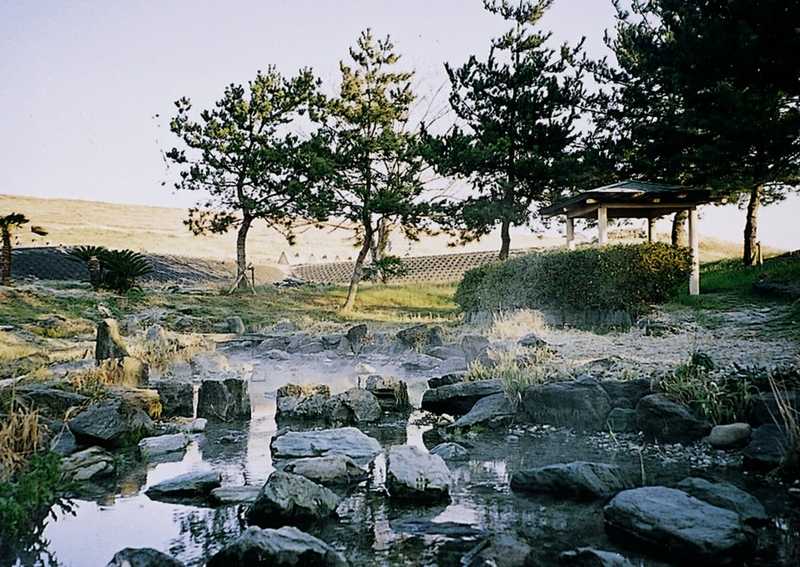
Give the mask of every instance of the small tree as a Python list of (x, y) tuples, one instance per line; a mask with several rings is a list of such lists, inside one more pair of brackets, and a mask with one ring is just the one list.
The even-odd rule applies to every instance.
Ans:
[(203, 192), (208, 198), (189, 210), (189, 216), (185, 223), (195, 234), (224, 233), (233, 228), (237, 229), (237, 275), (240, 287), (246, 286), (246, 242), (249, 230), (256, 220), (263, 220), (269, 226), (282, 232), (291, 243), (293, 222), (302, 214), (313, 214), (305, 197), (304, 185), (299, 177), (302, 140), (287, 130), (288, 125), (307, 110), (309, 100), (316, 94), (317, 82), (309, 70), (304, 70), (296, 77), (286, 80), (271, 66), (245, 86), (232, 84), (225, 89), (223, 97), (212, 108), (201, 111), (197, 120), (190, 116), (192, 106), (188, 97), (176, 101), (177, 113), (170, 123), (170, 129), (183, 142), (184, 149), (173, 148), (166, 153), (168, 161), (178, 166), (180, 178), (175, 184), (176, 189)]
[(510, 227), (532, 224), (537, 213), (531, 210), (532, 204), (549, 202), (565, 188), (572, 185), (577, 163), (573, 151), (577, 136), (576, 126), (583, 98), (582, 71), (572, 66), (583, 47), (553, 49), (546, 45), (552, 35), (534, 29), (553, 0), (524, 0), (518, 3), (507, 0), (485, 0), (485, 9), (513, 23), (513, 28), (492, 42), (488, 58), (480, 62), (474, 55), (460, 69), (445, 65), (451, 84), (450, 102), (458, 121), (455, 127), (444, 137), (429, 137), (432, 160), (441, 174), (466, 178), (475, 193), (454, 206), (444, 220), (445, 226), (457, 227), (464, 242), (485, 236), (499, 224), (502, 244), (499, 253), (501, 260), (508, 257), (511, 242)]
[(359, 284), (364, 276), (364, 264), (378, 234), (392, 221), (410, 238), (414, 239), (425, 225), (429, 207), (419, 200), (424, 188), (420, 177), (425, 167), (419, 151), (418, 135), (408, 129), (409, 111), (415, 97), (411, 87), (413, 73), (393, 70), (399, 58), (389, 37), (377, 41), (369, 29), (359, 36), (356, 46), (350, 49), (351, 63), (340, 62), (342, 78), (338, 96), (326, 101), (319, 118), (319, 129), (314, 139), (320, 168), (318, 180), (324, 189), (317, 202), (324, 203), (332, 215), (345, 221), (340, 227), (352, 228), (360, 245), (343, 310), (353, 309)]
[(12, 261), (12, 234), (14, 230), (28, 223), (29, 219), (23, 214), (19, 213), (11, 213), (4, 216), (0, 216), (0, 232), (2, 235), (2, 251), (0, 254), (0, 285), (7, 286), (11, 285)]

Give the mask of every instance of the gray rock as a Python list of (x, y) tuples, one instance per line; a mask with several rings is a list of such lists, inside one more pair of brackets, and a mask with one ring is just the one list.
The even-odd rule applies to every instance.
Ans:
[(114, 448), (136, 443), (139, 439), (153, 433), (154, 425), (148, 414), (132, 403), (122, 398), (112, 398), (93, 405), (69, 421), (69, 426), (79, 443), (94, 444)]
[(425, 354), (441, 360), (456, 359), (461, 359), (463, 356), (463, 351), (459, 346), (449, 345), (443, 345), (441, 346), (431, 347), (425, 351)]
[(607, 419), (608, 429), (613, 432), (617, 433), (630, 432), (634, 432), (638, 431), (637, 414), (635, 410), (621, 407), (615, 407), (608, 414)]
[(360, 324), (349, 328), (345, 335), (347, 345), (353, 354), (359, 354), (363, 347), (368, 334), (368, 328), (366, 324)]
[(278, 388), (276, 395), (276, 419), (289, 419), (310, 420), (323, 418), (325, 402), (330, 398), (330, 387), (322, 384), (313, 384), (299, 385), (290, 383)]
[(333, 567), (346, 567), (348, 564), (344, 557), (324, 542), (294, 527), (287, 526), (276, 530), (250, 527), (230, 543), (210, 558), (206, 567), (296, 567), (300, 566)]
[(751, 436), (752, 430), (751, 426), (746, 423), (733, 423), (731, 424), (714, 426), (706, 440), (712, 446), (719, 449), (735, 448), (745, 446), (749, 441)]
[(440, 456), (430, 454), (417, 447), (408, 445), (390, 447), (388, 454), (386, 474), (386, 486), (390, 497), (398, 499), (433, 502), (449, 499), (449, 490), (451, 482), (451, 474), (444, 461)]
[(95, 353), (95, 359), (99, 362), (108, 359), (119, 359), (128, 356), (128, 350), (121, 336), (118, 322), (114, 319), (103, 319), (97, 326)]
[(381, 452), (380, 443), (375, 439), (366, 435), (354, 427), (346, 427), (316, 431), (309, 431), (301, 432), (289, 431), (275, 436), (272, 440), (270, 445), (273, 458), (278, 459), (287, 459), (333, 455), (346, 455), (359, 462), (363, 459), (372, 459)]
[(745, 522), (762, 525), (768, 522), (769, 518), (763, 506), (755, 497), (731, 484), (724, 482), (710, 482), (702, 478), (690, 477), (678, 483), (677, 488), (689, 494), (714, 506), (731, 510), (739, 514)]
[(331, 397), (325, 402), (324, 413), (326, 420), (334, 424), (350, 424), (371, 423), (379, 420), (382, 415), (381, 405), (373, 394), (365, 390), (354, 388)]
[(604, 380), (599, 383), (609, 395), (613, 407), (634, 409), (641, 398), (652, 393), (651, 380), (644, 378), (639, 379), (625, 380)]
[(273, 326), (272, 330), (276, 333), (283, 334), (290, 334), (298, 331), (299, 329), (298, 325), (294, 322), (290, 320), (281, 320)]
[(146, 459), (151, 459), (172, 453), (183, 452), (186, 447), (189, 443), (189, 436), (183, 433), (176, 433), (144, 438), (138, 444), (139, 454)]
[(486, 361), (488, 358), (488, 350), (490, 343), (486, 337), (479, 335), (466, 335), (462, 337), (461, 343), (461, 347), (464, 353), (465, 360), (467, 367), (475, 361)]
[(279, 336), (277, 337), (269, 337), (264, 339), (258, 346), (256, 350), (260, 353), (266, 353), (277, 350), (280, 351), (285, 351), (289, 344), (290, 338), (285, 336)]
[(288, 525), (307, 526), (333, 515), (340, 501), (339, 497), (328, 489), (302, 476), (279, 471), (274, 471), (265, 483), (255, 501), (247, 511), (247, 524), (263, 527), (271, 527)]
[(49, 450), (63, 457), (70, 455), (78, 450), (77, 443), (74, 435), (69, 428), (61, 424), (61, 426), (54, 430), (52, 430), (52, 436), (49, 443)]
[(378, 375), (369, 375), (365, 382), (365, 390), (369, 392), (375, 396), (382, 410), (387, 411), (405, 411), (411, 409), (406, 382), (394, 377), (386, 377)]
[(689, 443), (701, 439), (709, 433), (711, 426), (708, 422), (695, 417), (689, 409), (668, 399), (660, 394), (652, 394), (642, 398), (636, 406), (638, 427), (645, 435), (647, 439), (665, 443)]
[(115, 463), (113, 455), (99, 447), (91, 447), (80, 451), (76, 452), (62, 460), (61, 468), (64, 475), (72, 480), (80, 482), (109, 476), (115, 472)]
[(541, 338), (535, 333), (529, 333), (524, 336), (518, 340), (518, 345), (523, 347), (530, 348), (548, 348), (549, 344), (545, 340)]
[(326, 349), (323, 343), (320, 339), (302, 334), (299, 334), (292, 338), (286, 348), (286, 351), (293, 354), (313, 354), (322, 352)]
[(493, 537), (480, 543), (463, 557), (460, 564), (464, 567), (517, 567), (535, 564), (533, 557), (533, 548), (525, 542), (509, 534), (498, 534)]
[(743, 464), (746, 469), (764, 471), (772, 470), (781, 465), (788, 445), (787, 437), (784, 431), (776, 425), (763, 425), (753, 430), (749, 444), (742, 452), (743, 458)]
[(401, 363), (401, 367), (408, 372), (425, 372), (433, 369), (437, 367), (441, 364), (441, 360), (437, 358), (423, 354), (412, 352), (405, 355), (405, 360)]
[(559, 557), (561, 564), (579, 567), (634, 567), (634, 564), (618, 553), (586, 547), (561, 553)]
[(192, 417), (194, 412), (194, 389), (192, 383), (173, 380), (159, 380), (151, 382), (150, 386), (157, 391), (161, 400), (162, 410), (162, 417), (166, 418), (178, 416), (187, 417)]
[(15, 395), (28, 407), (37, 409), (42, 413), (57, 419), (62, 419), (70, 408), (83, 406), (89, 402), (89, 397), (77, 393), (66, 391), (60, 388), (54, 387), (46, 383), (39, 384), (35, 383), (21, 385), (15, 388)]
[(461, 382), (443, 386), (425, 391), (422, 398), (421, 409), (435, 413), (446, 413), (452, 415), (462, 415), (468, 413), (479, 400), (485, 397), (503, 392), (502, 385), (499, 380), (480, 380), (469, 382)]
[(106, 567), (184, 567), (183, 563), (160, 551), (150, 548), (126, 548), (116, 553)]
[(623, 491), (616, 495), (604, 509), (604, 518), (610, 534), (618, 537), (621, 543), (628, 543), (632, 540), (668, 551), (673, 562), (676, 558), (690, 559), (698, 564), (702, 562), (717, 564), (735, 561), (748, 553), (752, 544), (746, 527), (737, 513), (706, 503), (679, 490), (655, 486)]
[(467, 449), (458, 443), (446, 442), (437, 445), (430, 450), (430, 453), (440, 457), (446, 461), (464, 461), (469, 460), (469, 453)]
[(505, 393), (499, 393), (482, 398), (476, 402), (470, 411), (448, 427), (450, 429), (468, 429), (472, 427), (479, 426), (494, 428), (505, 427), (512, 421), (514, 414), (514, 408)]
[(186, 497), (205, 497), (215, 488), (219, 487), (221, 483), (221, 477), (220, 473), (212, 471), (192, 471), (160, 482), (152, 486), (146, 490), (146, 495), (152, 499)]
[(304, 458), (291, 461), (284, 467), (284, 471), (290, 473), (302, 476), (314, 482), (325, 485), (350, 485), (360, 482), (368, 477), (368, 472), (357, 464), (353, 459), (347, 456), (334, 454), (329, 456)]
[(216, 504), (223, 505), (251, 504), (255, 501), (262, 488), (255, 486), (222, 486), (214, 489), (210, 492), (210, 500)]
[(518, 410), (518, 415), (531, 423), (552, 425), (562, 427), (571, 427), (577, 430), (590, 431), (606, 430), (607, 417), (611, 409), (611, 399), (598, 382), (590, 378), (584, 378), (574, 381), (529, 386), (524, 390)]
[[(749, 423), (754, 427), (759, 427), (763, 425), (774, 425), (780, 422), (780, 409), (773, 393), (768, 392), (754, 395), (750, 405)], [(794, 408), (800, 408), (800, 391), (796, 390), (790, 390), (785, 392), (786, 401)]]
[(322, 335), (320, 338), (323, 345), (326, 350), (334, 350), (338, 348), (341, 343), (344, 336), (341, 334), (330, 334), (326, 335)]
[(232, 316), (225, 319), (225, 325), (227, 328), (228, 332), (239, 335), (245, 334), (246, 328), (244, 323), (240, 316)]
[(206, 380), (201, 383), (199, 391), (197, 411), (197, 417), (201, 417), (226, 421), (250, 418), (250, 402), (248, 386), (244, 379), (236, 378), (229, 378), (224, 380)]
[(277, 349), (272, 349), (264, 352), (264, 357), (273, 360), (283, 361), (288, 360), (291, 358), (289, 354), (283, 350)]
[(466, 372), (455, 372), (439, 377), (435, 377), (427, 380), (428, 387), (432, 389), (457, 383), (464, 382), (466, 376)]
[(443, 329), (439, 326), (426, 325), (422, 324), (407, 328), (402, 330), (397, 333), (397, 339), (405, 346), (417, 350), (423, 350), (427, 348), (441, 346), (444, 344), (443, 337)]
[(632, 483), (626, 479), (620, 468), (614, 465), (588, 462), (574, 462), (565, 464), (557, 464), (516, 472), (511, 476), (511, 489), (529, 492), (568, 496), (584, 499), (604, 498), (631, 487)]

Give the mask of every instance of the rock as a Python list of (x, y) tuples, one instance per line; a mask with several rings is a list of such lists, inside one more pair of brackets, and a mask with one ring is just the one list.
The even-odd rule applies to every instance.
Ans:
[(464, 461), (469, 460), (469, 453), (467, 449), (458, 443), (446, 442), (437, 445), (430, 450), (430, 453), (440, 457), (446, 461)]
[(279, 351), (284, 352), (288, 346), (291, 338), (284, 336), (280, 336), (276, 337), (269, 337), (260, 342), (256, 350), (261, 353), (268, 353), (274, 351)]
[(345, 335), (347, 342), (347, 344), (353, 354), (359, 354), (364, 345), (366, 339), (368, 335), (368, 328), (366, 324), (360, 324), (349, 328)]
[(731, 424), (714, 426), (706, 440), (712, 446), (719, 449), (723, 449), (740, 447), (746, 445), (750, 440), (752, 429), (750, 425), (746, 423), (735, 423)]
[(652, 393), (651, 380), (642, 378), (643, 379), (621, 380), (604, 380), (599, 383), (608, 394), (610, 398), (612, 406), (616, 408), (623, 408), (634, 409), (641, 398)]
[[(764, 425), (775, 425), (777, 420), (780, 424), (780, 409), (773, 393), (769, 392), (755, 395), (751, 402), (751, 408), (748, 421), (754, 427), (758, 427)], [(796, 390), (789, 390), (785, 392), (786, 401), (794, 408), (800, 409), (800, 391)]]
[(775, 469), (782, 463), (788, 443), (785, 432), (776, 425), (763, 425), (752, 431), (750, 442), (742, 452), (744, 467), (749, 470), (768, 471)]
[(668, 399), (660, 394), (651, 394), (641, 399), (636, 407), (638, 428), (643, 432), (648, 440), (653, 440), (663, 443), (689, 443), (705, 437), (711, 429), (709, 422), (696, 418), (687, 408)]
[(448, 385), (459, 383), (464, 381), (466, 376), (466, 372), (455, 372), (457, 373), (452, 373), (439, 377), (431, 378), (427, 380), (428, 387), (432, 389)]
[(274, 471), (265, 483), (255, 501), (248, 510), (246, 517), (248, 524), (263, 527), (271, 527), (289, 525), (308, 526), (325, 519), (334, 514), (341, 498), (328, 489), (302, 476), (279, 471)]
[(405, 360), (401, 363), (401, 367), (408, 372), (425, 372), (433, 369), (437, 367), (441, 364), (441, 360), (437, 358), (423, 354), (412, 352), (405, 355)]
[(101, 448), (95, 446), (77, 452), (63, 459), (61, 464), (61, 468), (64, 475), (74, 481), (85, 481), (108, 476), (114, 473), (115, 469), (115, 463), (113, 455)]
[(217, 504), (224, 505), (253, 504), (261, 491), (260, 487), (254, 486), (223, 486), (213, 489), (210, 493), (210, 500)]
[(246, 333), (246, 328), (244, 323), (240, 316), (232, 316), (225, 319), (225, 325), (227, 328), (228, 332), (238, 335), (242, 335)]
[(145, 459), (153, 459), (168, 454), (184, 450), (189, 443), (189, 437), (184, 433), (177, 433), (175, 434), (170, 434), (144, 438), (138, 444), (138, 448), (141, 456)]
[(512, 421), (514, 414), (514, 410), (512, 405), (505, 393), (498, 393), (479, 399), (469, 412), (461, 417), (450, 426), (449, 429), (467, 429), (477, 426), (483, 426), (491, 428), (505, 427)]
[(191, 471), (160, 482), (152, 486), (146, 490), (146, 495), (152, 499), (186, 497), (205, 497), (215, 488), (219, 487), (221, 483), (221, 477), (220, 473), (212, 471)]
[(73, 454), (77, 449), (77, 443), (74, 435), (68, 427), (62, 424), (56, 429), (51, 430), (52, 436), (49, 442), (49, 450), (63, 457)]
[(523, 541), (509, 534), (498, 534), (493, 537), (480, 543), (461, 559), (460, 565), (467, 567), (517, 567), (531, 565), (535, 565), (533, 557), (533, 548)]
[(162, 407), (159, 394), (155, 389), (135, 388), (119, 386), (113, 386), (109, 391), (109, 393), (136, 408), (148, 414), (151, 418), (155, 419), (160, 418)]
[(320, 339), (325, 350), (334, 350), (338, 348), (342, 341), (344, 337), (342, 334), (329, 334), (327, 335), (321, 335)]
[(183, 563), (160, 551), (150, 548), (126, 548), (116, 553), (106, 567), (184, 567)]
[(292, 338), (286, 348), (286, 351), (293, 354), (313, 354), (322, 352), (326, 350), (324, 345), (320, 339), (303, 334), (299, 334)]
[(390, 497), (398, 499), (432, 502), (449, 499), (449, 491), (451, 480), (451, 474), (444, 461), (440, 456), (430, 454), (417, 447), (408, 445), (390, 447), (387, 459), (386, 484)]
[(92, 405), (69, 421), (69, 427), (79, 442), (86, 444), (94, 444), (114, 448), (136, 443), (139, 439), (152, 433), (154, 429), (154, 425), (148, 414), (128, 401), (121, 398), (111, 398)]
[(425, 354), (441, 360), (456, 359), (460, 360), (463, 356), (463, 351), (459, 346), (451, 345), (443, 345), (426, 349)]
[(308, 420), (309, 419), (319, 419), (323, 417), (325, 402), (330, 398), (330, 389), (328, 385), (318, 384), (297, 385), (292, 383), (279, 387), (276, 394), (276, 418)]
[(631, 482), (627, 480), (618, 466), (591, 462), (574, 462), (563, 464), (557, 464), (526, 470), (518, 471), (513, 474), (511, 480), (511, 489), (537, 493), (545, 493), (562, 496), (568, 496), (583, 499), (605, 498), (632, 486)]
[(287, 526), (276, 530), (250, 527), (225, 547), (210, 558), (205, 567), (296, 567), (301, 566), (314, 567), (346, 567), (348, 564), (344, 557), (324, 542), (294, 527)]
[(374, 395), (383, 411), (405, 411), (411, 409), (406, 383), (398, 378), (375, 375), (369, 375), (365, 382), (365, 390)]
[(31, 383), (21, 385), (15, 388), (15, 395), (30, 408), (38, 409), (42, 413), (57, 419), (63, 419), (69, 408), (85, 406), (89, 401), (89, 397), (44, 384)]
[(637, 414), (635, 410), (621, 407), (614, 407), (609, 413), (607, 417), (607, 424), (610, 431), (615, 433), (632, 432), (638, 431)]
[(314, 482), (325, 485), (350, 485), (360, 482), (368, 477), (368, 472), (362, 468), (349, 456), (334, 454), (328, 456), (303, 458), (292, 461), (284, 467), (284, 471), (290, 473), (302, 476)]
[(323, 412), (327, 421), (334, 424), (353, 424), (368, 423), (378, 421), (382, 415), (382, 410), (377, 398), (371, 393), (365, 390), (353, 388), (330, 398), (326, 401)]
[(335, 454), (348, 456), (357, 461), (361, 459), (372, 459), (381, 452), (381, 446), (377, 440), (366, 435), (354, 427), (346, 427), (316, 431), (309, 431), (301, 432), (289, 431), (275, 436), (272, 440), (270, 445), (273, 458), (278, 459), (285, 459), (326, 456)]
[(522, 347), (529, 348), (549, 348), (550, 345), (543, 339), (539, 337), (536, 333), (529, 333), (524, 336), (518, 340), (518, 345)]
[(475, 361), (485, 361), (488, 357), (488, 350), (490, 343), (486, 337), (479, 335), (466, 335), (462, 337), (461, 343), (461, 347), (464, 352), (465, 360), (467, 367)]
[(572, 381), (529, 386), (524, 390), (517, 414), (532, 423), (552, 425), (560, 427), (571, 427), (577, 430), (590, 431), (606, 430), (607, 417), (611, 409), (611, 402), (609, 396), (596, 380), (589, 378)]
[(561, 553), (559, 557), (561, 564), (579, 567), (634, 567), (634, 564), (618, 553), (586, 547)]
[(154, 381), (149, 385), (158, 392), (162, 407), (162, 417), (166, 418), (178, 416), (187, 417), (192, 417), (194, 414), (194, 387), (190, 382), (186, 382), (166, 379)]
[(299, 328), (296, 323), (290, 320), (281, 320), (272, 327), (273, 333), (285, 334), (289, 334), (297, 332)]
[(769, 519), (764, 507), (755, 497), (731, 484), (724, 482), (710, 482), (701, 478), (689, 477), (678, 483), (677, 488), (696, 498), (715, 506), (733, 511), (740, 515), (745, 522), (758, 525), (766, 524)]
[(443, 337), (443, 329), (439, 326), (432, 326), (422, 324), (407, 328), (402, 330), (397, 333), (397, 339), (406, 347), (416, 350), (423, 350), (427, 348), (441, 346), (444, 344)]
[(197, 416), (206, 418), (226, 421), (250, 418), (250, 402), (248, 386), (245, 380), (238, 378), (229, 378), (224, 380), (206, 380), (201, 383), (199, 391), (197, 411)]
[(652, 486), (624, 491), (616, 495), (604, 509), (604, 516), (607, 528), (612, 536), (619, 537), (620, 543), (628, 543), (632, 540), (669, 552), (671, 560), (682, 557), (697, 564), (710, 563), (717, 564), (736, 561), (752, 549), (748, 531), (737, 513), (706, 503), (679, 490), (656, 486)]
[(204, 418), (191, 419), (187, 418), (180, 419), (180, 418), (174, 422), (179, 432), (192, 434), (195, 433), (203, 433), (206, 428), (208, 420)]
[(445, 413), (453, 415), (462, 415), (469, 412), (479, 399), (503, 392), (502, 385), (499, 380), (479, 380), (470, 382), (461, 382), (427, 390), (423, 393), (421, 409), (435, 413)]
[(128, 350), (121, 336), (119, 326), (116, 320), (108, 318), (103, 320), (97, 325), (97, 329), (95, 351), (95, 359), (99, 362), (108, 359), (119, 359), (128, 356)]
[(264, 353), (263, 357), (273, 360), (283, 361), (288, 360), (292, 357), (288, 353), (282, 350), (278, 349), (271, 349)]

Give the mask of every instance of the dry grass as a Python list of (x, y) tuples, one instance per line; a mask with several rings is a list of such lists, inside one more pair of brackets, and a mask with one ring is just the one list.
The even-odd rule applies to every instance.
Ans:
[(31, 410), (12, 403), (10, 411), (0, 423), (0, 481), (8, 480), (19, 470), (24, 467), (30, 457), (37, 451), (42, 441), (42, 429), (39, 419), (39, 414), (37, 410)]
[(532, 333), (540, 333), (546, 329), (545, 323), (540, 313), (532, 310), (518, 310), (510, 312), (501, 312), (495, 315), (488, 333), (489, 338), (496, 341), (518, 339), (527, 334)]
[(773, 416), (777, 424), (783, 428), (786, 434), (787, 440), (785, 455), (781, 465), (781, 469), (785, 475), (795, 478), (800, 477), (800, 411), (791, 404), (785, 388), (781, 385), (770, 374), (768, 378), (771, 391), (775, 399), (779, 416)]
[(71, 373), (67, 376), (67, 381), (72, 389), (76, 392), (95, 400), (105, 397), (109, 387), (121, 381), (121, 366), (116, 360), (109, 360), (101, 366), (94, 368)]
[(187, 362), (197, 353), (213, 350), (214, 346), (210, 340), (204, 337), (193, 335), (183, 335), (179, 336), (165, 332), (165, 335), (157, 340), (149, 340), (143, 335), (131, 338), (127, 342), (130, 355), (146, 363), (153, 369), (164, 371), (172, 364), (178, 362)]

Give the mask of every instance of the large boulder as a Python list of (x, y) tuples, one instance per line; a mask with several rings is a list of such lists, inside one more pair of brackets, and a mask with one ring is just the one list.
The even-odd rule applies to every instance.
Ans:
[(77, 482), (92, 480), (99, 478), (106, 477), (114, 473), (116, 467), (114, 457), (110, 453), (99, 447), (91, 447), (86, 449), (76, 452), (62, 460), (61, 465), (62, 472), (65, 477)]
[(428, 502), (435, 502), (449, 499), (449, 492), (451, 481), (451, 474), (443, 459), (439, 456), (430, 454), (417, 447), (408, 445), (391, 447), (387, 456), (386, 486), (391, 498)]
[(324, 415), (325, 402), (330, 398), (330, 389), (328, 385), (318, 384), (311, 384), (299, 385), (290, 383), (278, 388), (276, 395), (276, 419), (287, 419), (308, 420), (321, 419)]
[(125, 548), (115, 554), (106, 567), (184, 567), (183, 563), (160, 551), (150, 548)]
[(467, 429), (477, 426), (493, 428), (503, 427), (507, 425), (512, 421), (514, 414), (514, 408), (505, 393), (499, 393), (479, 399), (469, 412), (461, 417), (447, 428), (453, 429)]
[(201, 383), (198, 397), (197, 416), (206, 418), (226, 421), (250, 418), (250, 402), (248, 384), (243, 378), (229, 378), (224, 380), (206, 380)]
[(284, 467), (284, 471), (290, 473), (302, 476), (317, 483), (325, 485), (349, 485), (357, 483), (367, 478), (368, 472), (360, 466), (349, 456), (333, 454), (328, 456), (304, 458), (291, 461)]
[(462, 415), (468, 413), (477, 402), (482, 398), (503, 392), (502, 385), (499, 380), (480, 380), (468, 382), (461, 382), (443, 386), (425, 391), (422, 398), (421, 409), (439, 414), (446, 413), (452, 415)]
[(701, 564), (718, 564), (732, 562), (745, 556), (751, 549), (750, 533), (737, 513), (706, 503), (680, 490), (656, 486), (652, 486), (624, 491), (616, 495), (604, 509), (604, 516), (607, 528), (612, 536), (617, 537), (621, 543), (637, 542), (668, 553), (673, 560), (681, 558)]
[(513, 474), (511, 480), (511, 488), (517, 490), (536, 493), (544, 493), (561, 496), (575, 497), (582, 499), (605, 498), (631, 487), (632, 483), (628, 480), (618, 466), (591, 462), (573, 462), (564, 464), (557, 464), (525, 470), (518, 471)]
[(770, 471), (781, 465), (788, 445), (786, 433), (776, 425), (763, 425), (753, 430), (749, 444), (742, 452), (743, 458), (743, 464), (746, 469), (761, 471)]
[(150, 386), (158, 392), (162, 406), (162, 417), (166, 418), (179, 416), (184, 417), (192, 417), (194, 413), (194, 388), (192, 383), (183, 381), (173, 380), (158, 380), (156, 381), (151, 381)]
[(39, 384), (34, 382), (20, 385), (15, 388), (15, 396), (28, 407), (39, 410), (41, 414), (47, 415), (57, 419), (63, 419), (69, 409), (83, 406), (90, 401), (88, 397), (75, 392), (70, 392), (46, 383)]
[(143, 437), (153, 433), (154, 425), (149, 415), (144, 411), (130, 402), (120, 397), (115, 397), (92, 405), (87, 409), (70, 420), (68, 426), (79, 442), (88, 445), (92, 444), (114, 448), (137, 443)]
[(571, 427), (577, 430), (592, 431), (606, 430), (607, 417), (612, 408), (610, 397), (596, 380), (589, 378), (584, 378), (579, 380), (530, 386), (524, 390), (518, 410), (518, 415), (531, 423), (552, 425), (562, 427)]
[(427, 380), (427, 384), (430, 389), (438, 388), (444, 386), (465, 382), (466, 372), (454, 372), (438, 377), (434, 377)]
[(678, 483), (677, 488), (692, 496), (715, 506), (733, 511), (740, 515), (745, 522), (753, 524), (766, 524), (769, 519), (763, 505), (752, 495), (727, 482), (711, 482), (702, 478), (690, 477)]
[(121, 359), (129, 355), (128, 350), (122, 338), (120, 331), (118, 322), (114, 319), (109, 318), (101, 321), (97, 326), (95, 350), (95, 359), (99, 362), (108, 359)]
[(752, 429), (750, 425), (746, 423), (731, 423), (733, 424), (720, 425), (714, 426), (706, 440), (711, 445), (715, 448), (720, 449), (738, 448), (747, 445), (751, 437)]
[(397, 339), (406, 347), (416, 350), (423, 350), (430, 347), (442, 346), (444, 344), (442, 327), (434, 325), (435, 326), (421, 324), (401, 330), (397, 334)]
[(641, 398), (652, 393), (652, 385), (650, 380), (646, 378), (638, 378), (640, 379), (622, 380), (604, 380), (599, 383), (610, 397), (612, 406), (616, 408), (623, 408), (634, 409)]
[(289, 459), (335, 455), (341, 455), (348, 456), (357, 461), (372, 459), (381, 452), (381, 447), (378, 441), (353, 427), (345, 427), (315, 431), (306, 431), (302, 432), (288, 431), (275, 436), (270, 443), (273, 459)]
[(645, 434), (646, 439), (666, 443), (689, 443), (701, 439), (709, 433), (711, 426), (708, 422), (695, 417), (689, 409), (670, 400), (661, 394), (651, 394), (641, 399), (636, 407), (638, 428)]
[(326, 401), (323, 412), (326, 420), (334, 424), (353, 424), (368, 423), (378, 421), (382, 415), (381, 405), (376, 397), (368, 391), (362, 389), (354, 388), (331, 397)]
[(374, 395), (381, 407), (385, 411), (408, 411), (411, 407), (406, 383), (398, 378), (378, 375), (369, 375), (365, 382), (364, 389)]
[(153, 459), (178, 452), (182, 453), (189, 443), (190, 440), (188, 435), (184, 433), (177, 433), (145, 438), (138, 442), (138, 447), (140, 455), (145, 459)]
[(324, 542), (294, 527), (287, 526), (279, 529), (263, 529), (256, 527), (250, 527), (209, 559), (205, 567), (346, 567), (348, 563), (341, 554)]
[(184, 497), (205, 497), (215, 488), (219, 487), (221, 483), (221, 477), (220, 473), (213, 471), (207, 471), (200, 470), (186, 473), (177, 476), (160, 482), (147, 489), (146, 494), (152, 499), (166, 499)]
[(262, 488), (258, 496), (247, 511), (247, 524), (263, 527), (272, 527), (288, 525), (307, 526), (333, 515), (340, 501), (339, 497), (328, 489), (302, 476), (274, 470)]

